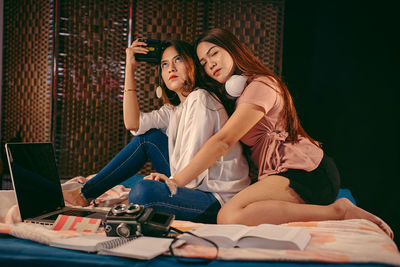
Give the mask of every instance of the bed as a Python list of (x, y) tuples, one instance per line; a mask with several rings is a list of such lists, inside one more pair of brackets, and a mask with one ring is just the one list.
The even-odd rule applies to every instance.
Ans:
[[(42, 244), (27, 240), (15, 238), (4, 234), (0, 234), (0, 265), (3, 266), (91, 266), (158, 266), (166, 267), (171, 266), (185, 266), (190, 265), (178, 262), (173, 258), (168, 256), (160, 256), (148, 261), (143, 261), (124, 258), (92, 254), (77, 251), (55, 248)], [(301, 262), (279, 261), (248, 261), (237, 260), (233, 261), (219, 260), (215, 260), (208, 264), (208, 266), (214, 266), (225, 267), (236, 266), (257, 267), (261, 266), (272, 267), (303, 267), (307, 266), (318, 267), (336, 266), (341, 267), (372, 267), (389, 266), (382, 263), (340, 263), (318, 262)]]
[[(290, 227), (305, 227), (311, 234), (312, 238), (304, 251), (252, 249), (220, 249), (219, 257), (208, 264), (210, 266), (271, 266), (282, 267), (329, 266), (352, 267), (358, 266), (367, 267), (390, 266), (400, 266), (400, 255), (396, 244), (377, 227), (371, 222), (364, 220), (346, 220), (342, 221), (302, 222), (285, 224)], [(101, 255), (72, 250), (51, 247), (46, 244), (53, 235), (59, 235), (50, 229), (50, 233), (32, 235), (19, 229), (27, 225), (15, 222), (15, 217), (9, 213), (15, 213), (15, 201), (12, 190), (0, 190), (0, 266), (102, 266), (186, 266), (194, 263), (182, 263), (167, 253), (147, 261)], [(177, 259), (196, 262), (200, 259), (214, 257), (215, 250), (198, 246), (186, 245), (176, 250)], [(125, 185), (119, 185), (103, 196), (104, 198), (102, 204), (106, 206), (115, 203), (117, 198), (125, 195), (127, 191)], [(181, 229), (192, 229), (201, 224), (184, 221), (175, 221), (174, 226)], [(341, 189), (339, 197), (346, 197), (355, 202), (349, 190)]]

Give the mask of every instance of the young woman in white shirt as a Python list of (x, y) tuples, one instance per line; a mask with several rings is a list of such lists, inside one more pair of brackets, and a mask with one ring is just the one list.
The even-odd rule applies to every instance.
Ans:
[(127, 129), (135, 136), (129, 144), (102, 170), (79, 189), (64, 193), (66, 200), (77, 205), (85, 206), (109, 189), (137, 173), (143, 166), (146, 161), (150, 160), (157, 173), (152, 173), (134, 184), (129, 195), (129, 202), (146, 206), (156, 210), (175, 214), (175, 219), (212, 223), (216, 222), (216, 217), (221, 206), (238, 192), (250, 184), (247, 161), (242, 154), (242, 149), (239, 143), (235, 145), (211, 166), (179, 187), (175, 187), (173, 180), (168, 179), (186, 166), (205, 142), (221, 128), (227, 120), (228, 116), (223, 106), (216, 96), (209, 92), (198, 87), (197, 74), (198, 66), (192, 45), (182, 41), (173, 41), (166, 43), (166, 47), (162, 54), (160, 68), (164, 104), (160, 109), (147, 113), (140, 112), (137, 94), (137, 89), (134, 74), (139, 63), (135, 58), (136, 53), (147, 54), (146, 43), (136, 40), (126, 50), (126, 65), (125, 86), (123, 104), (124, 122)]

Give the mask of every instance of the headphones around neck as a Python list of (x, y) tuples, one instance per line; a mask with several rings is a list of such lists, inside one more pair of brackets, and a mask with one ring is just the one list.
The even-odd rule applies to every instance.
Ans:
[(242, 93), (247, 84), (247, 80), (248, 78), (247, 76), (237, 75), (233, 75), (226, 81), (225, 85), (226, 93), (227, 91), (228, 95), (234, 98), (235, 98), (239, 97)]

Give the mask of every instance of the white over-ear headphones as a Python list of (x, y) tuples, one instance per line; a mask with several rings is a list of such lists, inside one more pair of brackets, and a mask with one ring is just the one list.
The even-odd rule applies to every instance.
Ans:
[(247, 76), (237, 75), (233, 75), (226, 81), (225, 86), (225, 88), (228, 94), (232, 97), (236, 98), (240, 96), (246, 86), (248, 77)]

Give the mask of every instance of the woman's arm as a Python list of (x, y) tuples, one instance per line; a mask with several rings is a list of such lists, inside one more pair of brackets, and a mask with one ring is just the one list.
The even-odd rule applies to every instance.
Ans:
[(126, 55), (125, 78), (124, 90), (123, 105), (123, 110), (124, 122), (126, 129), (130, 130), (137, 131), (139, 127), (139, 121), (140, 111), (137, 96), (136, 90), (135, 73), (138, 63), (135, 59), (135, 53), (147, 53), (147, 49), (137, 45), (146, 45), (146, 43), (140, 42), (136, 39), (129, 48), (126, 49)]
[(184, 186), (194, 179), (218, 160), (223, 155), (229, 151), (233, 145), (243, 137), (264, 115), (265, 110), (261, 107), (253, 104), (243, 103), (238, 105), (235, 111), (220, 131), (211, 137), (202, 147), (186, 167), (174, 176), (174, 180), (178, 186)]

